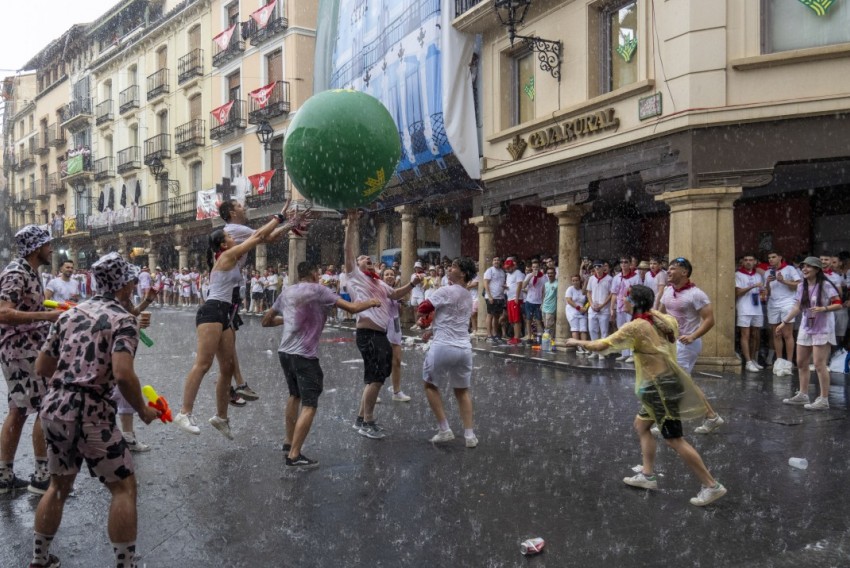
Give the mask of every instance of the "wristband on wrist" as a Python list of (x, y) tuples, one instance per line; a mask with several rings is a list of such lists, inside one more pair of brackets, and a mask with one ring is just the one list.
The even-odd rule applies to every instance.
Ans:
[(277, 213), (272, 216), (278, 221), (279, 224), (285, 223), (286, 218), (282, 213)]

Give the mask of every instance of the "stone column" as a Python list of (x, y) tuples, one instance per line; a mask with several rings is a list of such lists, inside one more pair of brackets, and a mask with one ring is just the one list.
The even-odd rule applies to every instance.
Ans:
[(417, 254), (417, 238), (416, 234), (417, 212), (416, 206), (406, 205), (395, 209), (401, 216), (401, 258), (400, 265), (402, 277), (402, 283), (407, 283), (413, 273), (413, 266), (416, 260)]
[(479, 302), (477, 328), (476, 334), (479, 339), (487, 337), (486, 317), (487, 313), (487, 304), (483, 297), (482, 293), (484, 289), (484, 273), (491, 265), (492, 257), (496, 254), (494, 232), (499, 225), (499, 219), (495, 216), (481, 216), (469, 218), (469, 223), (474, 225), (478, 228), (479, 242), (479, 252), (478, 263), (479, 271), (478, 275), (479, 279), (478, 298)]
[(51, 256), (51, 263), (50, 272), (54, 275), (58, 274), (59, 267), (62, 260), (61, 256), (58, 250), (59, 249), (55, 249)]
[(159, 265), (158, 258), (158, 249), (153, 241), (148, 242), (148, 265), (152, 275), (155, 273), (155, 267)]
[(557, 217), (559, 226), (558, 290), (555, 337), (557, 346), (563, 346), (565, 342), (570, 336), (570, 328), (566, 316), (565, 292), (571, 284), (571, 276), (579, 271), (580, 263), (580, 245), (579, 232), (581, 220), (591, 209), (591, 204), (568, 204), (547, 207), (547, 212)]
[(255, 266), (256, 270), (262, 273), (267, 267), (267, 245), (264, 243), (257, 245), (255, 249)]
[(716, 326), (702, 338), (702, 353), (697, 364), (702, 368), (736, 372), (740, 372), (740, 362), (734, 351), (735, 325), (735, 295), (734, 282), (735, 264), (733, 203), (742, 195), (742, 187), (714, 187), (680, 190), (656, 196), (656, 200), (666, 202), (670, 209), (669, 258), (684, 257), (690, 261), (694, 268), (691, 280), (709, 296), (713, 307)]
[(175, 245), (174, 248), (178, 253), (178, 267), (175, 267), (179, 270), (183, 268), (188, 268), (188, 247), (185, 245)]
[(306, 260), (307, 241), (305, 237), (298, 236), (291, 232), (288, 235), (289, 242), (288, 257), (288, 268), (289, 284), (292, 285), (298, 282), (298, 271), (297, 273), (298, 264)]
[[(377, 231), (373, 255), (375, 263), (379, 264), (381, 261), (380, 257), (383, 250), (390, 247), (387, 246), (389, 225), (387, 219), (377, 220), (376, 218)], [(387, 267), (391, 266), (391, 264)]]

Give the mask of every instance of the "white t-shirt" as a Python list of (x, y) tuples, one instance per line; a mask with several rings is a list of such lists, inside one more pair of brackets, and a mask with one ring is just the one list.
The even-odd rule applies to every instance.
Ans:
[(639, 274), (634, 273), (626, 279), (624, 274), (620, 273), (613, 278), (611, 286), (611, 293), (616, 296), (616, 310), (621, 313), (626, 311), (625, 306), (625, 299), (628, 295), (631, 287), (640, 284)]
[(644, 279), (644, 285), (650, 288), (657, 296), (659, 287), (667, 284), (667, 273), (663, 270), (659, 270), (654, 276), (651, 271), (647, 272)]
[[(612, 278), (607, 273), (602, 279), (598, 279), (595, 275), (592, 275), (589, 280), (587, 286), (587, 290), (594, 304), (603, 305), (607, 302), (611, 292)], [(603, 311), (610, 308), (605, 306), (599, 310)], [(595, 310), (591, 307), (591, 312)]]
[(251, 293), (262, 293), (264, 288), (259, 277), (251, 277)]
[[(253, 235), (254, 230), (247, 226), (239, 224), (227, 223), (224, 227), (224, 231), (233, 238), (236, 244), (241, 244), (251, 236)], [(237, 264), (241, 270), (243, 268), (247, 260), (248, 255), (246, 254), (238, 259)]]
[(526, 274), (516, 269), (514, 271), (506, 275), (505, 286), (505, 292), (507, 301), (517, 300), (517, 285), (523, 283)]
[(47, 290), (51, 290), (53, 293), (53, 300), (59, 302), (63, 302), (72, 301), (73, 296), (79, 296), (79, 282), (78, 282), (72, 278), (66, 283), (60, 276), (49, 281), (46, 287)]
[(524, 286), (526, 286), (526, 302), (533, 304), (542, 304), (544, 288), (547, 278), (544, 273), (537, 277), (537, 282), (535, 285), (534, 281), (535, 273), (526, 275), (524, 282)]
[(139, 284), (139, 289), (149, 289), (151, 286), (151, 274), (147, 271), (141, 271), (138, 276)]
[(477, 275), (470, 283), (474, 283), (476, 286), (473, 288), (467, 290), (469, 294), (473, 305), (478, 302), (479, 292), (478, 283), (479, 285), (479, 279)]
[(370, 308), (356, 315), (358, 320), (363, 317), (368, 318), (381, 329), (387, 329), (390, 320), (389, 309), (389, 295), (395, 291), (380, 278), (373, 278), (363, 272), (355, 265), (352, 272), (347, 272), (348, 289), (353, 302), (366, 301), (373, 298), (382, 301), (380, 306)]
[(500, 268), (496, 268), (491, 266), (484, 272), (484, 280), (489, 282), (489, 287), (492, 297), (487, 294), (487, 298), (492, 299), (504, 299), (505, 297), (504, 291), (506, 280), (506, 272)]
[(409, 279), (411, 283), (415, 277), (418, 276), (420, 277), (420, 282), (412, 287), (411, 294), (411, 300), (416, 303), (421, 303), (424, 299), (425, 295), (424, 290), (424, 284), (426, 276), (424, 272), (414, 272)]
[(434, 345), (444, 345), (471, 348), (468, 330), (469, 321), (472, 313), (472, 307), (468, 299), (467, 291), (460, 285), (453, 284), (436, 290), (429, 300), (435, 308), (434, 320), (432, 324)]
[(279, 348), (279, 352), (300, 356), (313, 359), (317, 358), (318, 342), (327, 318), (328, 308), (334, 306), (339, 297), (333, 291), (317, 283), (301, 282), (284, 290), (273, 305), (272, 309), (282, 315), (284, 321), (282, 338)]
[[(740, 316), (761, 316), (763, 313), (761, 303), (759, 299), (759, 288), (754, 288), (737, 299), (736, 304), (737, 314)], [(748, 288), (753, 285), (759, 285), (763, 284), (762, 276), (756, 271), (751, 275), (740, 271), (735, 272), (735, 287), (742, 289)]]
[(824, 275), (826, 279), (830, 281), (840, 293), (844, 285), (844, 280), (841, 274), (837, 272), (829, 270), (831, 271), (828, 273), (824, 270)]
[(265, 286), (267, 290), (276, 290), (277, 288), (278, 278), (276, 274), (271, 274), (266, 277), (266, 282)]
[[(787, 284), (776, 281), (767, 283), (770, 293), (768, 304), (771, 306), (789, 307), (795, 305), (796, 287), (792, 290)], [(791, 265), (787, 265), (776, 272), (777, 276), (781, 273), (785, 282), (800, 281), (802, 278), (798, 270)]]
[(339, 292), (340, 294), (347, 293), (347, 275), (342, 271), (339, 275), (338, 280)]
[[(564, 297), (571, 300), (577, 305), (582, 306), (587, 303), (587, 297), (584, 291), (577, 289), (572, 285), (567, 288), (567, 290)], [(587, 312), (581, 313), (567, 302), (566, 305), (566, 314), (568, 318), (572, 318), (576, 316), (585, 316)]]
[(667, 312), (677, 320), (679, 327), (680, 335), (689, 335), (698, 329), (701, 319), (698, 311), (710, 304), (710, 300), (704, 291), (694, 286), (682, 291), (676, 292), (673, 286), (668, 286), (663, 293), (661, 301)]

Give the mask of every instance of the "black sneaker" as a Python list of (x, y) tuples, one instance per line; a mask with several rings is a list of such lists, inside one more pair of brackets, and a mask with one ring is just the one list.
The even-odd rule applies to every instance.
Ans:
[(297, 457), (298, 458), (290, 459), (288, 456), (286, 459), (286, 466), (295, 467), (302, 467), (304, 468), (315, 467), (319, 465), (319, 462), (315, 460), (311, 460), (302, 454)]
[(231, 388), (229, 405), (236, 407), (244, 407), (247, 403), (236, 391), (232, 386)]
[(362, 427), (364, 422), (363, 421), (363, 417), (359, 416), (358, 416), (352, 426), (354, 430), (360, 430)]
[(45, 494), (49, 486), (50, 482), (50, 478), (41, 481), (37, 481), (34, 474), (33, 474), (27, 488), (29, 492), (37, 495), (41, 495)]
[(29, 484), (26, 480), (19, 478), (13, 474), (13, 476), (10, 480), (4, 481), (0, 481), (0, 494), (4, 494), (27, 488)]
[(54, 555), (50, 554), (48, 560), (46, 564), (38, 563), (30, 563), (28, 568), (60, 568), (61, 564), (60, 560)]
[(368, 438), (373, 439), (380, 439), (384, 438), (386, 434), (382, 428), (378, 426), (375, 422), (363, 422), (362, 427), (358, 431), (359, 434)]

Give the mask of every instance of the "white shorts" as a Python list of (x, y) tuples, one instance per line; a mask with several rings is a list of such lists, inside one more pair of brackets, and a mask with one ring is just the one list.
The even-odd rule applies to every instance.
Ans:
[(776, 325), (785, 320), (787, 316), (793, 308), (795, 304), (776, 305), (768, 303), (768, 323), (771, 325)]
[(610, 313), (606, 308), (597, 313), (591, 309), (588, 313), (589, 315), (589, 331), (592, 339), (594, 340), (604, 338), (608, 336), (609, 325), (610, 321)]
[(402, 337), (400, 319), (398, 316), (392, 319), (389, 324), (387, 331), (387, 338), (391, 345), (402, 345)]
[(587, 315), (583, 314), (581, 315), (577, 315), (568, 318), (571, 333), (572, 332), (588, 332), (588, 320)]
[(842, 310), (835, 312), (835, 335), (838, 337), (844, 337), (846, 333), (848, 325), (848, 320), (850, 320), (847, 309), (842, 309)]
[(810, 334), (805, 330), (801, 328), (798, 333), (796, 344), (802, 346), (813, 346), (836, 345), (836, 334), (832, 331), (826, 333)]
[(736, 319), (736, 323), (737, 327), (746, 328), (759, 328), (763, 327), (764, 321), (763, 315), (738, 315)]
[(700, 338), (687, 345), (677, 341), (677, 363), (690, 375), (691, 375), (696, 362), (701, 352), (702, 344), (702, 340)]
[(423, 366), (423, 380), (439, 388), (443, 388), (449, 385), (453, 388), (470, 388), (471, 384), (472, 364), (472, 352), (470, 347), (459, 347), (448, 345), (437, 344), (430, 347)]
[(632, 320), (632, 315), (627, 312), (621, 312), (617, 311), (616, 314), (616, 318), (617, 328), (619, 329), (621, 328)]

